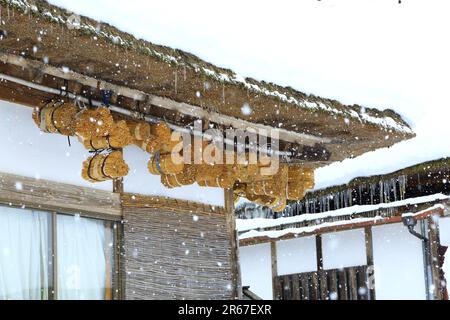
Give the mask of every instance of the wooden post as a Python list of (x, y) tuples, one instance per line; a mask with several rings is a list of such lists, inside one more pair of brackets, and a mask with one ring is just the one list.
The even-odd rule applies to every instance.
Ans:
[(319, 282), (319, 294), (320, 300), (325, 300), (329, 299), (329, 293), (328, 289), (327, 276), (324, 270), (323, 263), (323, 255), (322, 240), (322, 236), (320, 235), (316, 235), (316, 255), (317, 271)]
[(429, 246), (429, 262), (431, 269), (432, 280), (433, 288), (433, 293), (432, 293), (434, 300), (443, 300), (442, 290), (442, 286), (440, 272), (440, 265), (439, 252), (440, 242), (439, 229), (439, 225), (434, 216), (427, 217), (428, 231), (428, 238), (429, 240), (427, 244), (425, 244)]
[(320, 235), (316, 235), (316, 253), (317, 267), (317, 271), (319, 272), (323, 271), (323, 260), (322, 241), (322, 236)]
[(52, 295), (53, 300), (57, 300), (58, 298), (58, 256), (57, 251), (58, 253), (57, 236), (57, 213), (52, 213), (51, 215), (52, 231), (52, 267), (53, 267), (52, 271), (53, 297)]
[(232, 189), (224, 189), (224, 193), (225, 207), (227, 223), (227, 231), (230, 241), (230, 245), (231, 255), (230, 260), (232, 276), (233, 286), (233, 296), (237, 299), (242, 299), (242, 288), (240, 267), (239, 260), (239, 247), (238, 234), (236, 229), (236, 225), (234, 209), (234, 194)]
[(366, 255), (368, 268), (367, 271), (367, 285), (368, 293), (367, 291), (368, 300), (375, 300), (376, 295), (375, 294), (375, 284), (374, 269), (373, 246), (372, 228), (370, 226), (365, 228), (365, 235)]
[[(113, 300), (125, 300), (125, 280), (126, 278), (123, 257), (124, 259), (123, 234), (123, 224), (115, 221), (115, 228), (113, 229), (114, 245), (115, 249), (113, 253), (114, 263), (114, 268), (112, 278), (112, 284), (113, 288), (112, 297)], [(124, 187), (123, 178), (118, 178), (113, 180), (113, 193), (124, 194)]]
[(278, 277), (277, 256), (277, 251), (276, 244), (275, 240), (270, 242), (271, 248), (271, 260), (272, 280), (273, 300), (279, 300), (280, 298), (280, 293), (278, 289), (278, 282), (277, 277)]
[(114, 193), (118, 193), (120, 194), (124, 193), (124, 186), (123, 179), (122, 177), (113, 180), (113, 191)]

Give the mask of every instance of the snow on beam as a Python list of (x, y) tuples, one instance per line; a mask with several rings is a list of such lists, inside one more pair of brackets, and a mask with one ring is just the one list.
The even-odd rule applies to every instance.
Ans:
[(320, 213), (304, 214), (290, 217), (286, 217), (275, 219), (256, 218), (254, 219), (237, 219), (237, 227), (239, 232), (243, 232), (255, 229), (280, 227), (292, 224), (319, 220), (317, 219), (335, 218), (349, 216), (391, 208), (430, 203), (437, 201), (441, 201), (450, 200), (449, 196), (440, 193), (438, 194), (407, 199), (389, 203), (383, 203), (372, 205), (357, 205), (340, 209)]
[[(403, 218), (407, 216), (412, 216), (408, 213), (406, 214), (384, 218), (379, 216), (368, 218), (359, 218), (348, 220), (322, 223), (317, 225), (297, 228), (289, 228), (281, 230), (262, 231), (252, 230), (242, 234), (239, 237), (240, 246), (245, 246), (268, 242), (275, 240), (284, 240), (313, 235), (335, 232), (353, 229), (362, 228), (379, 225), (398, 223), (402, 222)], [(437, 204), (431, 207), (413, 214), (411, 214), (417, 219), (423, 219), (432, 216), (445, 216), (445, 207), (441, 204)]]

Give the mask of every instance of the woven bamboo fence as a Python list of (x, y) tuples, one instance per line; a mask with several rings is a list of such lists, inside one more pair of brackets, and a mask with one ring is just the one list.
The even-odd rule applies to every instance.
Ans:
[(214, 208), (203, 205), (194, 206), (192, 202), (189, 208), (173, 200), (159, 198), (154, 201), (145, 201), (146, 208), (140, 204), (141, 200), (134, 197), (123, 200), (124, 208), (123, 213), (125, 222), (124, 233), (125, 261), (124, 265), (125, 283), (125, 298), (133, 300), (162, 299), (229, 299), (233, 297), (230, 260), (232, 255), (229, 236), (227, 232), (226, 217), (223, 208)]

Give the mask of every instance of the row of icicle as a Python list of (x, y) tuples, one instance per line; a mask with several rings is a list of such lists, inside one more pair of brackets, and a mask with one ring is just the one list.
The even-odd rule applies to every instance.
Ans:
[[(191, 149), (191, 163), (187, 163), (174, 161), (172, 155), (173, 148), (182, 142), (181, 138), (173, 140), (172, 131), (166, 123), (150, 124), (144, 121), (114, 119), (108, 107), (88, 108), (81, 108), (73, 103), (57, 100), (46, 103), (34, 110), (33, 117), (34, 121), (42, 131), (49, 133), (57, 133), (68, 136), (75, 136), (93, 155), (83, 162), (82, 177), (86, 180), (92, 182), (98, 182), (116, 179), (126, 176), (130, 170), (123, 157), (123, 148), (129, 145), (136, 145), (150, 154), (148, 169), (150, 173), (161, 177), (161, 183), (168, 188), (172, 188), (196, 183), (201, 186), (233, 189), (236, 199), (243, 196), (251, 201), (270, 207), (275, 211), (280, 211), (285, 208), (287, 200), (297, 200), (303, 197), (307, 189), (313, 188), (314, 184), (313, 170), (296, 165), (280, 164), (279, 170), (272, 175), (265, 175), (261, 174), (262, 163), (252, 164), (209, 164), (204, 162), (200, 164), (192, 164), (195, 151), (193, 145), (188, 145)], [(207, 147), (211, 142), (203, 141), (202, 148)], [(227, 152), (216, 148), (213, 152), (224, 152), (223, 158)], [(183, 148), (180, 148), (180, 159), (183, 159)], [(234, 152), (231, 156), (236, 159)]]

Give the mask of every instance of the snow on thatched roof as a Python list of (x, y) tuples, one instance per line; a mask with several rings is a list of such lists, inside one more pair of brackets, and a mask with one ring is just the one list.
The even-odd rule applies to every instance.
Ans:
[[(306, 134), (329, 138), (326, 147), (332, 154), (330, 161), (335, 161), (359, 155), (365, 152), (390, 145), (415, 136), (405, 121), (392, 110), (380, 110), (344, 105), (336, 101), (302, 93), (287, 87), (243, 77), (229, 70), (212, 65), (189, 53), (140, 40), (111, 26), (86, 17), (81, 17), (44, 1), (18, 0), (0, 0), (2, 8), (2, 52), (20, 55), (30, 59), (45, 61), (52, 65), (65, 68), (100, 79), (210, 110), (240, 119)], [(253, 110), (252, 114), (243, 114), (242, 105), (250, 104)]]

